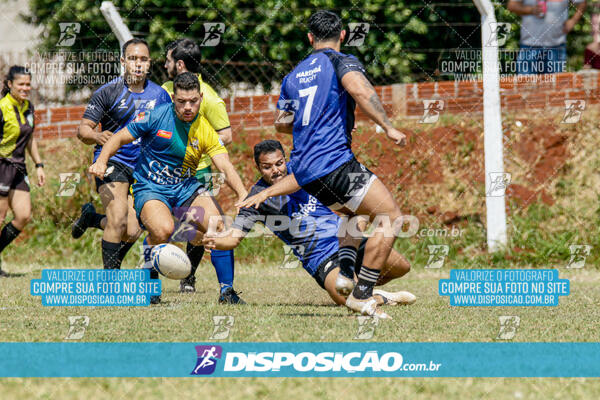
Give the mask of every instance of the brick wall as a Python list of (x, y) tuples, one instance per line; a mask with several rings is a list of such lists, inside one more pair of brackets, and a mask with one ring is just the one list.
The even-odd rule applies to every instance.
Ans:
[[(514, 111), (552, 107), (564, 107), (564, 101), (568, 99), (584, 99), (589, 104), (600, 103), (600, 74), (596, 71), (585, 71), (578, 73), (565, 73), (542, 76), (531, 76), (513, 77), (501, 80), (501, 97), (502, 111)], [(434, 99), (444, 100), (444, 112), (453, 113), (481, 113), (483, 108), (482, 81), (443, 81), (392, 85), (375, 87), (388, 114), (392, 116), (419, 117), (423, 115), (423, 100)], [(250, 131), (272, 128), (274, 120), (274, 112), (278, 96), (269, 95), (229, 98), (225, 100), (233, 130), (243, 129)], [(83, 114), (84, 106), (63, 107), (40, 109), (36, 111), (36, 136), (42, 140), (75, 137), (76, 129)], [(357, 120), (362, 121), (367, 119), (366, 115), (357, 109)]]

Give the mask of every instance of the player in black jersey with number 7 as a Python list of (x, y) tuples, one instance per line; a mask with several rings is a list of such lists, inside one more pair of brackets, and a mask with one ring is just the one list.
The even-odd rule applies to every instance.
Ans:
[(373, 296), (373, 288), (390, 253), (401, 221), (401, 212), (390, 192), (374, 174), (356, 160), (351, 149), (351, 134), (354, 124), (354, 111), (356, 103), (375, 122), (383, 128), (389, 138), (398, 144), (405, 145), (405, 136), (392, 125), (361, 63), (353, 56), (340, 53), (340, 47), (346, 34), (339, 16), (330, 11), (319, 11), (310, 16), (308, 38), (314, 50), (285, 77), (282, 84), (275, 127), (279, 132), (293, 134), (293, 148), (290, 159), (294, 166), (294, 172), (275, 184), (237, 205), (241, 207), (257, 206), (269, 197), (290, 194), (301, 188), (330, 208), (348, 215), (366, 215), (373, 221), (388, 218), (389, 224), (383, 224), (367, 242), (363, 264), (355, 287), (351, 270), (342, 270), (336, 282), (336, 288), (340, 294), (348, 294), (346, 306), (360, 314), (390, 318), (377, 307), (377, 301)]

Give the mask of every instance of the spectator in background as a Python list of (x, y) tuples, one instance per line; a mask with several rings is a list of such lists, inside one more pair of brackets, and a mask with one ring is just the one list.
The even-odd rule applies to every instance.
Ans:
[(591, 3), (590, 7), (593, 42), (586, 46), (584, 53), (584, 69), (594, 68), (595, 69), (600, 69), (600, 1), (598, 0)]
[[(517, 59), (517, 73), (522, 74), (541, 74), (561, 72), (565, 72), (567, 59), (566, 48), (566, 36), (573, 28), (581, 18), (586, 6), (586, 0), (509, 0), (506, 8), (516, 14), (522, 16), (520, 35), (520, 49)], [(576, 10), (571, 18), (569, 18), (569, 3), (575, 3)]]

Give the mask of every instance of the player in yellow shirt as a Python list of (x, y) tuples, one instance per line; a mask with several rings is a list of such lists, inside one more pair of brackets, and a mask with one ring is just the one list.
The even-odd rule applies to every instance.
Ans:
[[(200, 72), (200, 63), (201, 57), (200, 48), (197, 43), (190, 39), (184, 38), (170, 43), (166, 48), (166, 60), (165, 65), (169, 78), (173, 79), (181, 73), (190, 72), (197, 74), (203, 95), (203, 101), (200, 108), (200, 115), (205, 117), (218, 134), (221, 141), (225, 146), (232, 142), (232, 133), (229, 119), (227, 113), (225, 103), (211, 86), (202, 80)], [(233, 250), (223, 251), (217, 250), (211, 252), (211, 261), (215, 269), (221, 290), (219, 302), (234, 304), (243, 302), (233, 289), (234, 271), (234, 255)], [(181, 281), (179, 289), (183, 292), (195, 292), (195, 272), (204, 252), (204, 247), (197, 246), (193, 249), (188, 249), (193, 256), (190, 260), (192, 261), (192, 272), (189, 277)], [(196, 174), (197, 180), (208, 185), (216, 195), (218, 188), (215, 183), (217, 175), (212, 173), (211, 166), (211, 161), (209, 157), (205, 157), (200, 161)], [(173, 94), (173, 81), (168, 81), (161, 86), (169, 93)]]

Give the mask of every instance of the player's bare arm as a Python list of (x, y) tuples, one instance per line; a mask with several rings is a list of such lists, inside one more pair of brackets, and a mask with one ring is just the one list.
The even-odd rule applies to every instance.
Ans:
[(275, 121), (274, 125), (277, 132), (283, 133), (292, 134), (293, 128), (293, 119), (294, 113), (289, 111), (281, 110), (276, 110)]
[(358, 71), (352, 71), (345, 74), (342, 78), (342, 84), (360, 107), (371, 119), (383, 128), (389, 138), (403, 147), (406, 143), (406, 136), (395, 128), (390, 121), (375, 89), (364, 75), (364, 74)]
[(244, 232), (240, 230), (235, 228), (231, 228), (226, 231), (222, 232), (207, 232), (204, 236), (202, 241), (202, 245), (208, 250), (216, 249), (219, 250), (231, 250), (237, 247), (241, 242), (245, 236)]
[(109, 131), (100, 131), (100, 132), (96, 130), (98, 123), (95, 122), (86, 118), (83, 118), (78, 129), (77, 136), (83, 143), (89, 145), (93, 145), (97, 144), (102, 146), (110, 139), (113, 134)]
[(103, 178), (107, 168), (107, 163), (110, 158), (111, 157), (116, 154), (120, 147), (126, 144), (133, 142), (135, 140), (126, 127), (118, 132), (109, 139), (102, 148), (102, 150), (95, 163), (90, 166), (89, 171), (92, 175)]
[(289, 174), (268, 188), (236, 204), (236, 207), (240, 208), (247, 207), (252, 207), (256, 208), (268, 198), (290, 194), (300, 190), (300, 186), (296, 180), (294, 174)]
[(240, 200), (245, 198), (247, 196), (247, 192), (237, 172), (231, 163), (229, 157), (227, 153), (223, 153), (211, 157), (213, 163), (218, 170), (225, 175), (225, 179), (227, 184), (233, 189)]
[(220, 139), (224, 146), (226, 146), (232, 143), (232, 131), (231, 127), (228, 127), (217, 131), (217, 133)]

